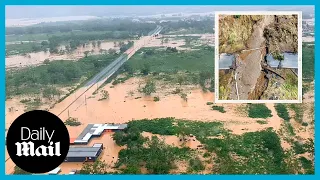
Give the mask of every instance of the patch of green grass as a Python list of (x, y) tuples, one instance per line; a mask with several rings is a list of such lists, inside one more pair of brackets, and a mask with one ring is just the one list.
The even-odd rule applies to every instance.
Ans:
[(315, 55), (314, 48), (316, 47), (312, 46), (307, 46), (302, 48), (302, 71), (303, 81), (306, 82), (310, 82), (314, 80), (314, 72), (315, 64), (314, 66), (315, 59)]
[(140, 130), (141, 131), (150, 132), (154, 134), (167, 135), (174, 135), (178, 133), (177, 127), (173, 126), (174, 119), (172, 118), (159, 118), (161, 119), (156, 119), (150, 120), (146, 119), (137, 121), (130, 121), (128, 124), (129, 127), (136, 128)]
[(287, 130), (291, 136), (294, 136), (295, 134), (294, 130), (290, 122), (285, 122), (285, 127), (286, 125)]
[(248, 104), (248, 116), (251, 118), (262, 118), (266, 119), (267, 118), (272, 117), (271, 110), (266, 107), (265, 104)]
[(308, 151), (305, 150), (307, 149), (305, 149), (303, 144), (298, 142), (299, 141), (295, 141), (293, 144), (293, 148), (296, 154), (302, 154)]
[(299, 123), (302, 123), (303, 119), (303, 112), (304, 114), (303, 106), (300, 104), (291, 104), (290, 103), (289, 108), (294, 111), (295, 115), (294, 116), (295, 121)]
[(212, 105), (212, 110), (216, 110), (222, 113), (223, 113), (227, 112), (225, 111), (223, 106), (218, 106), (214, 105), (213, 107)]
[[(213, 60), (214, 50), (210, 49), (203, 48), (200, 50), (191, 51), (187, 51), (182, 53), (174, 53), (166, 51), (161, 50), (157, 50), (150, 48), (142, 48), (128, 61), (128, 65), (131, 66), (134, 71), (140, 71), (144, 68), (145, 64), (148, 64), (151, 72), (159, 72), (174, 73), (178, 71), (200, 72), (201, 71), (213, 71), (214, 67), (214, 58)], [(150, 51), (151, 49), (154, 53), (146, 57), (141, 53), (145, 51)]]
[(290, 119), (288, 111), (286, 105), (282, 104), (275, 104), (275, 108), (279, 117), (287, 121), (291, 120)]
[(309, 160), (302, 156), (302, 157), (299, 158), (300, 162), (301, 162), (302, 166), (304, 169), (306, 174), (314, 174), (314, 169), (312, 161)]

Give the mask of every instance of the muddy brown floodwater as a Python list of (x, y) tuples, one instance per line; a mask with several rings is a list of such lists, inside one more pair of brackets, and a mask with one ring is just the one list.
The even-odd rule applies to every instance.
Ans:
[[(92, 43), (90, 43), (84, 47), (80, 45), (77, 49), (70, 53), (61, 55), (59, 54), (51, 54), (49, 51), (45, 52), (43, 51), (35, 53), (29, 53), (26, 55), (14, 55), (6, 57), (6, 68), (11, 68), (22, 67), (41, 64), (45, 60), (47, 59), (52, 60), (77, 60), (85, 56), (84, 52), (87, 51), (94, 52), (91, 54), (99, 54), (101, 49), (102, 50), (109, 50), (110, 48), (114, 49), (118, 51), (120, 47), (115, 47), (113, 42), (111, 42), (103, 41), (99, 47), (94, 47), (93, 48)], [(65, 50), (65, 46), (61, 45), (58, 49), (59, 50)]]

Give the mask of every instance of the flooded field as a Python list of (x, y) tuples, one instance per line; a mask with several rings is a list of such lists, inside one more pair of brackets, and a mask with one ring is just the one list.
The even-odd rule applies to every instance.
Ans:
[[(6, 68), (21, 67), (23, 67), (33, 65), (37, 65), (43, 63), (45, 59), (54, 60), (77, 60), (85, 56), (85, 52), (88, 51), (92, 54), (96, 54), (103, 53), (103, 51), (107, 51), (110, 49), (114, 49), (117, 51), (121, 48), (117, 46), (115, 46), (114, 42), (103, 41), (99, 47), (93, 47), (91, 43), (87, 44), (85, 47), (81, 46), (80, 45), (77, 49), (70, 53), (62, 54), (52, 54), (48, 51), (46, 52), (43, 51), (35, 53), (31, 53), (24, 55), (18, 55), (10, 56), (6, 57)], [(59, 50), (65, 50), (65, 46), (61, 45), (58, 49)]]

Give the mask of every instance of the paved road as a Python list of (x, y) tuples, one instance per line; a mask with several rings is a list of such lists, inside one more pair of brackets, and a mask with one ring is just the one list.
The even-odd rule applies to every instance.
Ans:
[(82, 87), (77, 90), (77, 91), (70, 95), (64, 100), (58, 104), (56, 106), (52, 111), (54, 113), (64, 120), (73, 112), (77, 110), (79, 107), (85, 103), (87, 97), (91, 96), (93, 92), (97, 90), (104, 82), (118, 70), (121, 66), (141, 48), (144, 46), (154, 38), (154, 35), (161, 33), (162, 27), (157, 25), (157, 28), (150, 32), (147, 36), (141, 37), (139, 41), (135, 42), (135, 44), (118, 58), (102, 70), (90, 80)]

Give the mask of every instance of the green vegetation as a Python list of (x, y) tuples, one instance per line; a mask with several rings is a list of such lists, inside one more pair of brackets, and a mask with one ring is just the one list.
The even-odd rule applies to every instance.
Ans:
[(312, 46), (307, 46), (303, 48), (302, 49), (302, 67), (303, 81), (306, 82), (310, 82), (314, 80), (314, 72), (315, 64), (314, 66), (315, 59), (315, 55), (314, 48), (316, 47)]
[(212, 102), (207, 102), (206, 105), (211, 105), (215, 103)]
[(305, 143), (296, 141), (293, 144), (293, 148), (296, 154), (303, 154), (307, 152), (313, 154), (314, 154), (314, 141), (312, 139), (308, 139), (308, 141), (304, 142)]
[(143, 87), (141, 91), (146, 95), (149, 96), (147, 95), (151, 95), (151, 94), (156, 92), (156, 90), (155, 83), (152, 81), (147, 81), (146, 85)]
[(222, 113), (223, 113), (227, 112), (225, 111), (223, 106), (218, 106), (214, 105), (213, 107), (212, 105), (212, 110), (216, 110)]
[[(207, 90), (214, 91), (214, 62), (212, 59), (214, 53), (212, 47), (202, 47), (198, 50), (192, 51), (187, 51), (180, 53), (164, 50), (157, 50), (154, 48), (143, 48), (136, 53), (126, 64), (126, 72), (133, 74), (139, 72), (144, 75), (153, 74), (153, 79), (166, 81), (174, 83), (178, 83), (180, 85), (195, 84), (199, 84), (205, 92)], [(152, 52), (147, 54), (146, 56), (147, 52)], [(194, 61), (197, 60), (197, 63)]]
[(180, 93), (180, 97), (186, 102), (188, 101), (188, 98), (186, 93)]
[(304, 111), (302, 105), (300, 104), (291, 104), (290, 103), (289, 108), (294, 111), (295, 115), (294, 113), (294, 118), (296, 122), (301, 123), (302, 123), (303, 119), (303, 115)]
[(77, 126), (81, 125), (81, 124), (80, 120), (79, 122), (77, 118), (70, 117), (63, 123), (66, 125), (73, 126)]
[(101, 101), (104, 100), (109, 99), (109, 92), (105, 90), (101, 90), (102, 97), (97, 101)]
[(36, 97), (32, 99), (30, 99), (26, 102), (25, 100), (24, 103), (26, 105), (25, 108), (25, 112), (37, 109), (39, 107), (42, 105), (42, 101), (41, 98), (37, 97)]
[[(39, 43), (30, 42), (26, 43), (21, 42), (20, 44), (10, 44), (6, 45), (6, 55), (10, 55), (25, 54), (33, 52), (38, 52), (42, 51), (47, 52), (48, 45), (46, 44), (43, 45)], [(46, 42), (45, 40), (44, 42)]]
[(108, 174), (106, 169), (107, 169), (108, 166), (106, 165), (108, 164), (104, 163), (106, 162), (99, 159), (97, 160), (93, 163), (84, 163), (79, 173), (82, 174)]
[(251, 118), (267, 118), (272, 117), (271, 110), (268, 109), (265, 105), (266, 104), (248, 104), (248, 116)]
[[(51, 86), (69, 86), (74, 85), (77, 83), (83, 83), (83, 79), (88, 79), (97, 73), (103, 68), (114, 60), (118, 56), (114, 55), (97, 55), (95, 56), (88, 56), (87, 58), (83, 58), (78, 61), (53, 61), (43, 65), (21, 69), (18, 71), (8, 71), (6, 75), (6, 96), (8, 97), (16, 95), (27, 94), (40, 94), (44, 88)], [(46, 96), (50, 97), (58, 93), (52, 89), (48, 89)]]
[(162, 33), (167, 34), (192, 34), (209, 33), (213, 33), (214, 23), (213, 24), (213, 19), (209, 17), (207, 17), (197, 21), (199, 20), (191, 20), (183, 21), (179, 19), (178, 21), (172, 21), (160, 23), (160, 25), (164, 27), (164, 28), (162, 31)]
[(197, 172), (201, 171), (205, 169), (205, 167), (199, 158), (193, 158), (195, 159), (190, 159), (189, 162), (189, 171), (193, 172)]
[[(178, 159), (183, 161), (187, 158), (189, 163), (188, 170), (191, 172), (198, 172), (204, 169), (204, 164), (195, 156), (197, 152), (186, 148), (179, 148), (170, 146), (165, 144), (155, 137), (149, 140), (141, 136), (141, 132), (148, 132), (161, 135), (181, 135), (185, 137), (191, 134), (195, 136), (204, 146), (204, 148), (208, 151), (206, 157), (210, 156), (212, 152), (216, 154), (214, 158), (215, 165), (212, 172), (218, 174), (281, 174), (294, 173), (294, 168), (284, 160), (288, 158), (281, 146), (280, 139), (276, 133), (270, 129), (262, 131), (246, 133), (242, 135), (234, 135), (225, 130), (220, 122), (204, 122), (185, 120), (177, 120), (173, 118), (161, 118), (159, 119), (130, 121), (128, 125), (128, 129), (124, 132), (117, 132), (114, 136), (116, 143), (122, 146), (127, 144), (127, 149), (121, 150), (119, 154), (119, 161), (117, 167), (124, 165), (125, 169), (120, 169), (124, 172), (131, 172), (130, 169), (134, 169), (132, 174), (139, 173), (139, 167), (146, 167), (149, 174), (164, 174), (175, 168), (174, 164)], [(222, 135), (224, 138), (217, 138)], [(161, 152), (159, 157), (157, 152)]]
[(260, 124), (269, 124), (265, 121), (259, 120), (255, 121)]
[(153, 98), (155, 99), (154, 100), (155, 102), (160, 101), (160, 100), (159, 96), (157, 96)]
[(30, 175), (32, 174), (28, 172), (23, 170), (17, 166), (16, 167), (15, 165), (13, 174), (18, 175)]
[(44, 98), (46, 98), (50, 100), (55, 98), (57, 95), (59, 99), (60, 95), (61, 95), (61, 91), (56, 88), (52, 86), (49, 86), (45, 88), (44, 89), (42, 93)]
[(312, 161), (309, 160), (302, 156), (302, 157), (299, 158), (300, 162), (301, 162), (302, 166), (304, 169), (305, 170), (305, 174), (314, 174), (314, 169)]
[(273, 52), (272, 55), (275, 60), (279, 60), (280, 61), (284, 60), (284, 55), (279, 53), (280, 52)]
[(292, 126), (290, 122), (285, 122), (285, 126), (290, 135), (292, 136), (296, 135)]
[(275, 108), (279, 117), (287, 121), (291, 120), (290, 119), (288, 111), (286, 105), (282, 104), (275, 104)]
[[(130, 65), (134, 71), (140, 71), (147, 65), (151, 72), (156, 72), (175, 73), (178, 71), (183, 71), (196, 72), (200, 73), (201, 71), (208, 72), (213, 72), (214, 66), (213, 56), (214, 54), (213, 48), (209, 47), (203, 47), (202, 49), (193, 51), (186, 51), (182, 53), (173, 53), (166, 51), (160, 50), (156, 50), (156, 48), (143, 48), (138, 51), (132, 58), (128, 63), (129, 67)], [(142, 53), (147, 51), (153, 51), (152, 55), (147, 55), (147, 59)], [(197, 63), (194, 62), (197, 61)]]

